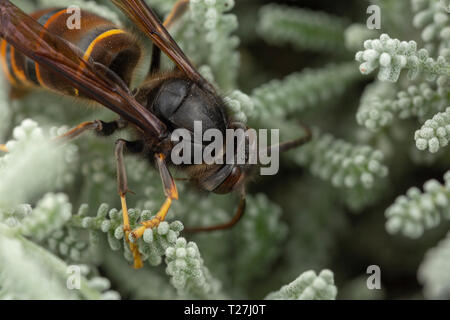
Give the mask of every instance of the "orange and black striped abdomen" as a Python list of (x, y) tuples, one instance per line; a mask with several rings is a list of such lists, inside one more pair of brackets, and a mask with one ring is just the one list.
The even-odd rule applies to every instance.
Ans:
[[(51, 33), (59, 36), (79, 47), (84, 54), (85, 60), (91, 58), (95, 61), (104, 65), (112, 70), (129, 86), (134, 71), (139, 62), (142, 52), (140, 44), (132, 34), (126, 32), (107, 20), (87, 11), (81, 11), (81, 29), (69, 29), (67, 22), (73, 14), (65, 9), (48, 9), (36, 12), (30, 15), (35, 19)], [(2, 38), (0, 44), (0, 64), (10, 83), (15, 87), (22, 88), (37, 86), (72, 95), (78, 95), (78, 91), (65, 80), (46, 69), (42, 68), (33, 61), (20, 53), (11, 46)]]

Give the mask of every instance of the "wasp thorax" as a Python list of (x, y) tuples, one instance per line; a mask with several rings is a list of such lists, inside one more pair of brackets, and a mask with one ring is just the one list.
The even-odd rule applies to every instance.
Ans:
[(172, 78), (166, 80), (157, 88), (151, 91), (147, 100), (147, 105), (152, 112), (164, 121), (167, 125), (173, 129), (178, 128), (184, 128), (193, 132), (194, 130), (194, 121), (200, 121), (204, 130), (215, 128), (224, 133), (227, 126), (227, 119), (225, 110), (225, 106), (221, 98), (215, 94), (202, 88), (195, 83), (187, 79), (179, 78)]

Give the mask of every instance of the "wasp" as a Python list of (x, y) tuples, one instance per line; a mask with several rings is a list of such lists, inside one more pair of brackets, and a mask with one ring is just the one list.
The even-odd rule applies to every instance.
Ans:
[[(109, 122), (98, 120), (84, 122), (57, 138), (66, 141), (77, 137), (86, 131), (93, 131), (102, 136), (108, 136), (119, 130), (127, 128), (133, 130), (138, 138), (132, 141), (117, 139), (115, 146), (115, 154), (117, 170), (118, 193), (121, 200), (125, 238), (133, 255), (135, 269), (143, 265), (135, 239), (141, 238), (146, 229), (155, 227), (165, 219), (173, 200), (178, 199), (178, 190), (168, 167), (175, 166), (171, 161), (170, 154), (174, 146), (171, 135), (176, 128), (194, 129), (194, 121), (201, 121), (203, 130), (214, 128), (224, 133), (227, 128), (246, 128), (244, 124), (234, 121), (227, 111), (227, 106), (214, 87), (199, 73), (174, 40), (167, 30), (188, 8), (189, 0), (179, 0), (163, 24), (152, 9), (142, 0), (111, 0), (153, 42), (150, 69), (147, 76), (138, 89), (130, 90), (130, 83), (142, 55), (142, 45), (133, 34), (92, 13), (82, 11), (82, 24), (80, 29), (69, 30), (66, 23), (69, 14), (66, 9), (54, 9), (40, 10), (28, 16), (8, 0), (0, 0), (0, 62), (7, 77), (13, 88), (19, 89), (39, 87), (63, 94), (93, 101), (111, 110), (119, 116), (117, 120)], [(154, 217), (131, 231), (128, 215), (126, 195), (129, 191), (124, 163), (124, 152), (143, 154), (159, 171), (166, 200)], [(206, 191), (223, 194), (235, 191), (241, 196), (238, 207), (231, 221), (220, 225), (192, 228), (187, 231), (208, 231), (228, 228), (236, 224), (245, 212), (245, 188), (252, 166), (236, 164), (211, 164), (201, 163), (181, 166), (190, 180)], [(277, 145), (283, 151), (304, 144), (312, 136), (307, 129), (307, 136)], [(162, 52), (175, 63), (175, 69), (168, 71), (161, 71), (161, 56)], [(6, 151), (5, 145), (0, 150)]]

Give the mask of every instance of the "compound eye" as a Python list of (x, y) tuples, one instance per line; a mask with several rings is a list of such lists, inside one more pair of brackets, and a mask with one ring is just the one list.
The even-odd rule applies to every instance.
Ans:
[(235, 188), (238, 185), (242, 182), (245, 176), (244, 174), (243, 176), (241, 169), (238, 167), (234, 167), (229, 175), (213, 192), (219, 194), (226, 194), (232, 192)]

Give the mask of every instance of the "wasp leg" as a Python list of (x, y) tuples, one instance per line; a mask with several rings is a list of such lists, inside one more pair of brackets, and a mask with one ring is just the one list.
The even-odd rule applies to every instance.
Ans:
[[(56, 137), (52, 140), (59, 142), (66, 142), (75, 139), (82, 134), (88, 131), (94, 130), (99, 135), (104, 136), (108, 136), (115, 132), (116, 130), (121, 129), (126, 127), (127, 123), (121, 119), (109, 122), (105, 122), (100, 120), (88, 121), (82, 123), (63, 134)], [(5, 152), (9, 152), (5, 144), (0, 144), (0, 151)]]
[(11, 100), (17, 100), (22, 99), (30, 93), (30, 89), (13, 86), (11, 86), (10, 92), (9, 96)]
[[(100, 120), (88, 121), (84, 122), (73, 128), (67, 132), (54, 138), (54, 141), (61, 142), (66, 142), (75, 139), (83, 133), (89, 131), (94, 130), (99, 135), (104, 136), (108, 136), (115, 132), (116, 130), (121, 129), (126, 127), (126, 122), (121, 119), (110, 122), (105, 122)], [(8, 152), (6, 145), (0, 143), (0, 151), (4, 152)]]
[(143, 266), (137, 243), (132, 243), (129, 239), (129, 235), (131, 231), (128, 214), (128, 211), (126, 201), (126, 193), (129, 191), (127, 181), (126, 171), (124, 163), (123, 154), (125, 147), (126, 149), (128, 144), (130, 147), (129, 149), (133, 151), (137, 151), (136, 148), (135, 143), (126, 141), (122, 139), (116, 141), (115, 151), (115, 155), (117, 167), (117, 171), (118, 193), (120, 197), (121, 201), (122, 210), (123, 216), (123, 225), (125, 236), (125, 240), (129, 245), (131, 253), (132, 251), (134, 262), (134, 268), (138, 269)]
[(74, 128), (63, 134), (55, 138), (56, 141), (67, 141), (75, 139), (83, 133), (92, 130), (96, 131), (97, 134), (104, 136), (108, 136), (115, 132), (116, 130), (124, 128), (126, 126), (126, 122), (120, 119), (110, 122), (106, 122), (99, 120), (90, 121), (84, 122), (80, 124)]
[(156, 73), (159, 72), (161, 65), (161, 50), (154, 44), (153, 43), (152, 49), (151, 66), (150, 64), (149, 76), (151, 76)]
[[(179, 0), (174, 6), (169, 14), (163, 24), (167, 29), (170, 29), (176, 21), (180, 19), (187, 10), (189, 4), (189, 0)], [(159, 72), (161, 64), (161, 50), (157, 46), (153, 44), (152, 51), (151, 63), (149, 73), (150, 76), (158, 72)]]
[(163, 23), (163, 25), (167, 28), (165, 29), (170, 29), (173, 24), (180, 18), (181, 18), (186, 11), (187, 11), (189, 4), (189, 0), (180, 0), (175, 3), (175, 4), (171, 11)]
[(242, 191), (238, 207), (233, 217), (229, 222), (213, 226), (199, 227), (193, 227), (185, 228), (184, 231), (188, 233), (201, 232), (211, 231), (222, 230), (230, 228), (236, 225), (244, 215), (246, 206), (245, 191)]
[(167, 214), (171, 205), (173, 199), (178, 199), (178, 192), (174, 180), (171, 175), (165, 163), (165, 159), (163, 154), (156, 154), (155, 157), (156, 162), (164, 188), (164, 192), (166, 196), (166, 200), (158, 212), (155, 217), (150, 220), (142, 222), (142, 226), (137, 228), (133, 230), (132, 235), (135, 239), (139, 239), (144, 233), (147, 228), (152, 228), (157, 226), (163, 221), (164, 221)]

